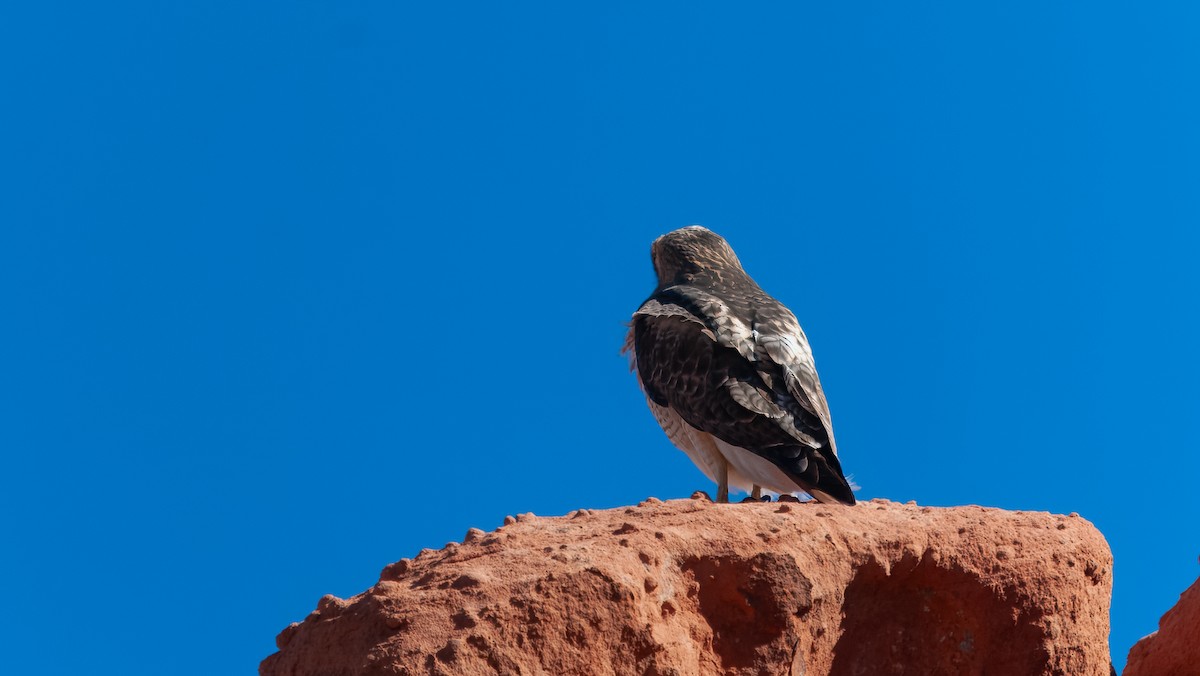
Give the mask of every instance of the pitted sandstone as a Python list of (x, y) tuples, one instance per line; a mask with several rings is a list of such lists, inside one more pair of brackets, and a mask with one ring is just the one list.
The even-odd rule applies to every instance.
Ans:
[(857, 674), (1109, 676), (1108, 640), (1112, 558), (1103, 536), (1082, 517), (972, 507), (934, 508), (876, 500), (851, 507), (813, 503), (714, 504), (700, 499), (643, 502), (636, 507), (581, 511), (557, 518), (525, 516), (489, 533), (472, 532), (463, 544), (388, 565), (376, 586), (346, 601), (326, 596), (307, 619), (284, 630), (277, 639), (280, 650), (260, 665), (262, 676), (401, 674), (730, 674), (846, 675)]

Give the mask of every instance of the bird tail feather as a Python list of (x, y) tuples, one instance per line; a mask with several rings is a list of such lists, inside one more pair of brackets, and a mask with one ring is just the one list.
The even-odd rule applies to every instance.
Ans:
[(846, 505), (852, 505), (856, 504), (852, 487), (842, 473), (841, 467), (836, 455), (830, 452), (828, 456), (818, 450), (813, 450), (809, 456), (808, 465), (801, 477), (806, 485), (805, 490), (818, 500), (824, 503), (838, 503)]

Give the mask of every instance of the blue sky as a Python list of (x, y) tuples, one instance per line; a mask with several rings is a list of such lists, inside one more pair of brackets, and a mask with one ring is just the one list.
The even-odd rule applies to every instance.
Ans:
[(0, 373), (0, 514), (9, 610), (0, 617), (11, 673), (252, 673), (282, 627), (305, 616), (325, 592), (347, 597), (373, 583), (382, 565), (525, 511), (549, 515), (689, 494), (708, 483), (657, 429), (619, 352), (627, 317), (653, 288), (649, 241), (671, 228), (699, 222), (727, 236), (756, 280), (795, 311), (809, 334), (832, 408), (844, 465), (869, 497), (1080, 513), (1102, 529), (1116, 554), (1112, 647), (1117, 663), (1199, 573), (1197, 480), (1200, 208), (1200, 11), (1191, 3), (807, 4), (605, 3), (601, 6), (379, 3), (37, 3), (0, 8), (0, 219)]

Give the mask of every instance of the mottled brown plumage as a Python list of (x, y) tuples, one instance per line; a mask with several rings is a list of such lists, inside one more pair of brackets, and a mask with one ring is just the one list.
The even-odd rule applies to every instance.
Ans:
[(820, 500), (854, 504), (854, 495), (840, 468), (829, 411), (806, 337), (791, 311), (763, 291), (744, 271), (735, 253), (721, 236), (697, 225), (664, 234), (652, 244), (652, 258), (659, 282), (654, 292), (634, 314), (626, 345), (652, 411), (672, 442), (687, 453), (704, 473), (718, 484), (718, 499), (726, 500), (729, 486), (758, 493), (760, 487), (779, 493), (806, 492)]

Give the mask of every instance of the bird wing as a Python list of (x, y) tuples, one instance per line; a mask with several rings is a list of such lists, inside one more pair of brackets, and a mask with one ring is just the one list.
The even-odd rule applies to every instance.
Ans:
[[(699, 373), (708, 373), (711, 380), (716, 378), (732, 400), (748, 411), (771, 419), (794, 440), (814, 448), (832, 444), (832, 427), (829, 411), (806, 338), (794, 316), (783, 305), (759, 292), (761, 299), (735, 293), (732, 303), (695, 287), (674, 286), (655, 294), (635, 313), (633, 333), (639, 370), (654, 369), (652, 373), (643, 373), (644, 384), (657, 403), (665, 404), (665, 396), (654, 391), (657, 384), (665, 392), (697, 392), (700, 384), (679, 382), (684, 378), (694, 381)], [(734, 353), (714, 352), (716, 347), (726, 348)]]
[(772, 388), (772, 392), (786, 403), (793, 403), (802, 409), (793, 413), (809, 420), (814, 416), (820, 424), (832, 452), (837, 455), (830, 412), (816, 369), (813, 355), (806, 336), (794, 316), (786, 307), (772, 300), (759, 306), (751, 330), (758, 359), (756, 363), (759, 372)]
[(633, 316), (631, 335), (636, 370), (648, 397), (660, 406), (671, 406), (686, 422), (732, 445), (758, 453), (801, 481), (802, 486), (820, 486), (844, 501), (854, 502), (836, 457), (828, 407), (818, 379), (807, 340), (790, 311), (760, 291), (752, 295), (733, 295), (730, 302), (696, 287), (676, 286), (657, 291)]
[(669, 406), (671, 399), (693, 394), (702, 388), (711, 364), (710, 351), (717, 341), (714, 333), (708, 329), (705, 320), (682, 305), (651, 297), (634, 314), (625, 348), (633, 351), (632, 368), (636, 371), (648, 397), (659, 406)]

